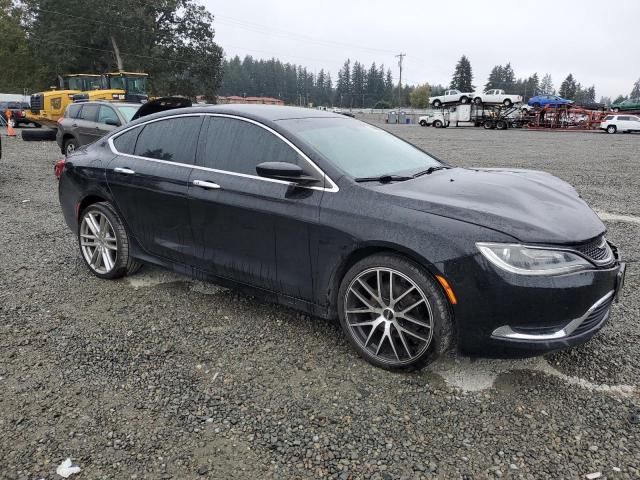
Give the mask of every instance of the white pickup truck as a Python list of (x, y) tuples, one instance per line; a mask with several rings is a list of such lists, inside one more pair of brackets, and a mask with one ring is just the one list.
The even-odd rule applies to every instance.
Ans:
[(479, 104), (485, 103), (486, 104), (503, 104), (506, 106), (510, 106), (516, 103), (520, 103), (523, 101), (523, 97), (519, 95), (506, 94), (504, 90), (500, 89), (493, 89), (480, 93), (473, 93), (473, 99), (474, 103)]
[(435, 108), (440, 108), (443, 104), (452, 103), (458, 103), (458, 102), (463, 104), (470, 103), (472, 99), (474, 94), (469, 92), (465, 93), (458, 90), (452, 90), (447, 90), (444, 95), (429, 98), (429, 103)]

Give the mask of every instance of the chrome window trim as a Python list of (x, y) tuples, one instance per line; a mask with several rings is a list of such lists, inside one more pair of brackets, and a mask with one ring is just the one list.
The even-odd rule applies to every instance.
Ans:
[[(288, 185), (295, 185), (300, 188), (329, 192), (334, 193), (339, 191), (337, 184), (319, 167), (293, 143), (271, 128), (255, 120), (235, 115), (228, 114), (199, 112), (197, 113), (186, 113), (166, 116), (137, 124), (118, 132), (107, 139), (107, 142), (112, 152), (117, 155), (160, 163), (178, 166), (227, 175), (253, 179), (263, 181)], [(241, 173), (182, 163), (163, 160), (123, 153), (118, 151), (114, 144), (114, 140), (127, 132), (136, 128), (141, 128), (149, 124), (174, 118), (189, 117), (195, 116), (205, 116), (229, 118), (247, 122), (255, 125), (266, 130), (284, 142), (306, 161), (309, 165), (319, 173), (329, 187), (325, 187), (302, 185), (297, 185), (293, 182), (266, 178), (255, 175)]]

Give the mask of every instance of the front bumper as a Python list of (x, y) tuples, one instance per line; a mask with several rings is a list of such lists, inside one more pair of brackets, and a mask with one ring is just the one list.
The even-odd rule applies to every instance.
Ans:
[[(476, 267), (472, 267), (469, 260), (466, 278), (453, 279), (453, 287), (459, 300), (454, 309), (458, 330), (459, 348), (468, 352), (488, 355), (533, 354), (562, 349), (586, 342), (605, 325), (609, 317), (611, 307), (623, 285), (625, 266), (620, 260), (617, 250), (614, 246), (615, 263), (611, 266), (562, 275), (533, 277), (514, 274), (497, 269), (483, 259), (476, 256), (472, 257)], [(471, 277), (469, 268), (477, 270)]]

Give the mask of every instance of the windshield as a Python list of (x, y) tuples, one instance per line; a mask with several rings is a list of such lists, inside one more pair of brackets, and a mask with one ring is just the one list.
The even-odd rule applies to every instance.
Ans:
[(147, 77), (142, 77), (132, 76), (128, 78), (128, 92), (135, 93), (146, 93), (146, 83)]
[(130, 122), (133, 117), (140, 107), (141, 106), (117, 106), (118, 109), (125, 119), (127, 123)]
[(309, 144), (338, 168), (353, 178), (360, 178), (413, 173), (432, 167), (442, 166), (440, 162), (408, 143), (380, 129), (365, 123), (349, 119), (329, 118), (311, 118), (309, 119), (296, 119), (280, 121), (283, 125)]

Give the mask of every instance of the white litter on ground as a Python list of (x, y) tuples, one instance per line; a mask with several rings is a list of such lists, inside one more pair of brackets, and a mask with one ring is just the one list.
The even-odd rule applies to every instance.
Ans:
[(60, 477), (67, 478), (71, 476), (71, 475), (79, 473), (82, 469), (80, 467), (72, 464), (71, 458), (68, 458), (64, 461), (57, 467), (56, 472)]
[(630, 223), (640, 224), (640, 217), (636, 216), (615, 214), (602, 211), (597, 211), (596, 209), (595, 213), (599, 216), (601, 220), (608, 221), (616, 221)]
[(638, 392), (638, 386), (597, 384), (581, 378), (564, 374), (550, 365), (544, 357), (512, 360), (513, 359), (473, 359), (458, 355), (450, 354), (440, 359), (430, 366), (429, 370), (441, 376), (449, 386), (467, 392), (475, 392), (492, 388), (496, 379), (503, 374), (521, 370), (538, 372), (558, 378), (568, 384), (582, 387), (591, 391), (626, 396), (632, 396)]

